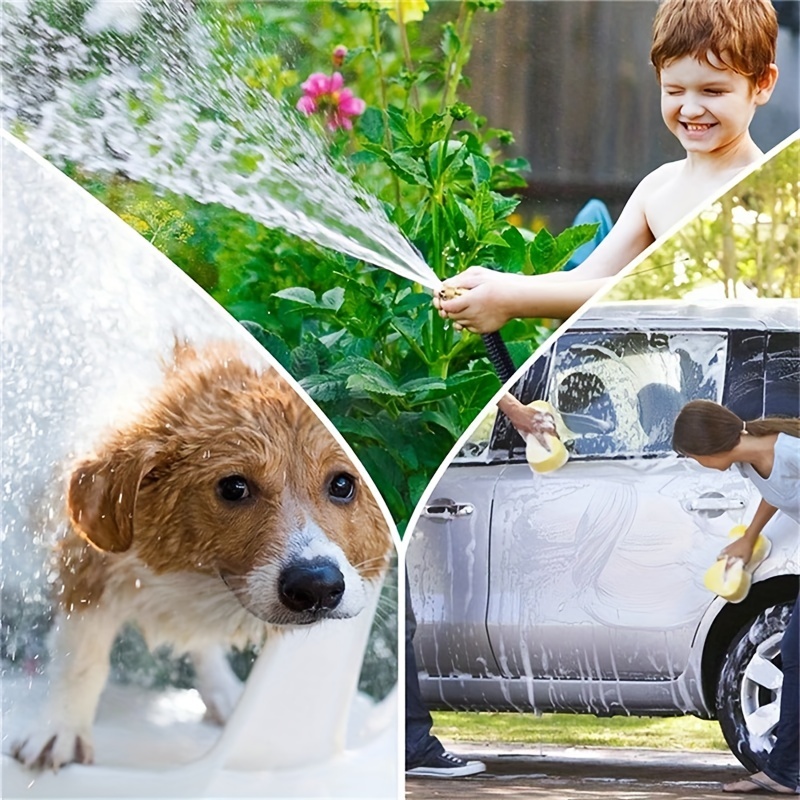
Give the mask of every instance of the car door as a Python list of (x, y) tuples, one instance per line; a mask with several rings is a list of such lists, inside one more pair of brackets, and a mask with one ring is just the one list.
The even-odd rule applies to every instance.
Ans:
[(407, 550), (406, 563), (412, 603), (417, 622), (415, 643), (418, 669), (434, 678), (464, 675), (478, 677), (498, 675), (498, 668), (491, 654), (486, 627), (486, 612), (489, 588), (489, 539), (491, 508), (495, 485), (502, 470), (502, 465), (460, 464), (448, 469), (423, 507)]
[[(490, 576), (489, 553), (491, 521), (495, 489), (506, 468), (509, 452), (496, 444), (491, 450), (488, 442), (512, 431), (503, 415), (497, 415), (496, 408), (490, 408), (463, 446), (459, 454), (445, 471), (421, 508), (406, 550), (406, 567), (417, 628), (414, 642), (418, 668), (423, 675), (421, 688), (428, 702), (483, 708), (487, 705), (482, 686), (501, 674), (491, 648), (486, 623)], [(548, 358), (540, 358), (526, 375), (527, 392), (542, 394)], [(466, 688), (463, 678), (487, 679)], [(459, 681), (459, 687), (453, 689), (445, 684), (450, 681)]]
[(488, 635), (503, 676), (549, 681), (544, 706), (603, 712), (609, 704), (625, 706), (620, 681), (673, 680), (684, 670), (697, 622), (712, 598), (702, 585), (702, 575), (726, 541), (729, 529), (740, 522), (756, 500), (750, 485), (734, 471), (713, 472), (675, 455), (670, 446), (673, 420), (684, 403), (695, 398), (722, 400), (729, 335), (724, 331), (613, 332), (570, 331), (556, 342), (545, 395), (566, 424), (570, 462), (554, 473), (535, 476), (524, 461), (510, 464), (495, 489), (490, 549), (491, 590), (487, 613)]

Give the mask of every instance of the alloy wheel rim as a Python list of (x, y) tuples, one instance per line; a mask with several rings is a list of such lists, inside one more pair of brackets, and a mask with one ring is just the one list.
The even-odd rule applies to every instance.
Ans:
[(741, 708), (751, 749), (755, 751), (770, 751), (774, 741), (774, 731), (779, 719), (783, 674), (780, 664), (780, 645), (783, 633), (775, 633), (759, 644), (744, 671), (740, 692)]

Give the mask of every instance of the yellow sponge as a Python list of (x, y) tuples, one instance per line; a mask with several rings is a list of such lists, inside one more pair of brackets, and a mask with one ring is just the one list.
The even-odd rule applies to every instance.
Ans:
[[(545, 448), (533, 434), (527, 434), (525, 438), (526, 442), (526, 457), (531, 468), (534, 472), (543, 473), (554, 471), (564, 465), (568, 459), (568, 453), (563, 443), (557, 435), (544, 434), (549, 449)], [(552, 416), (557, 428), (560, 421), (557, 412), (548, 402), (539, 400), (528, 404), (529, 407)]]
[[(712, 592), (732, 603), (738, 603), (746, 597), (752, 584), (752, 574), (767, 557), (771, 549), (771, 542), (762, 534), (757, 539), (750, 559), (745, 565), (742, 559), (732, 559), (720, 558), (706, 572), (704, 578), (704, 585)], [(737, 525), (730, 532), (728, 536), (732, 539), (740, 538), (746, 530), (746, 525)]]
[(734, 559), (730, 560), (723, 558), (716, 561), (706, 572), (704, 578), (704, 584), (710, 591), (732, 603), (741, 602), (746, 596), (751, 586), (752, 580), (750, 573), (746, 571), (743, 559)]

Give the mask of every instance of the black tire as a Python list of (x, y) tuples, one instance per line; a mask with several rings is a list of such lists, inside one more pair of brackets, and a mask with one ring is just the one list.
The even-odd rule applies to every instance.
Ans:
[(742, 628), (730, 645), (723, 660), (718, 679), (716, 696), (718, 720), (724, 737), (732, 752), (750, 772), (761, 771), (774, 744), (774, 727), (777, 722), (782, 675), (780, 652), (780, 643), (794, 605), (793, 601), (776, 605), (763, 611), (753, 620)]

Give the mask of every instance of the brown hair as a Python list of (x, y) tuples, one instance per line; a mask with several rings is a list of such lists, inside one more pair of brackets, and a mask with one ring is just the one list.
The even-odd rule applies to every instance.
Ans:
[(783, 433), (800, 438), (800, 419), (779, 417), (770, 417), (746, 422), (724, 406), (708, 400), (693, 400), (684, 406), (675, 421), (674, 425), (672, 445), (675, 451), (684, 455), (706, 456), (730, 451), (737, 445), (743, 432), (757, 436), (764, 436), (776, 433)]
[(651, 61), (659, 78), (662, 69), (673, 60), (687, 55), (709, 63), (709, 53), (730, 69), (749, 78), (754, 85), (767, 76), (770, 65), (774, 62), (778, 29), (776, 12), (770, 0), (664, 0), (658, 9), (654, 22)]

